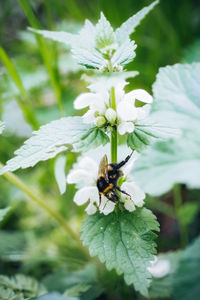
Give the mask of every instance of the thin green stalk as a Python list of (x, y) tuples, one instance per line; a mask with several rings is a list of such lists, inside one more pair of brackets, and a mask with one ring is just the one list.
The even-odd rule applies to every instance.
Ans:
[(21, 109), (24, 116), (27, 121), (33, 128), (37, 130), (39, 127), (34, 114), (31, 108), (32, 108), (32, 104), (30, 100), (27, 95), (26, 91), (24, 87), (20, 77), (14, 65), (3, 48), (1, 46), (0, 48), (0, 58), (5, 66), (10, 75), (12, 79), (19, 91), (21, 98), (20, 97), (16, 97), (16, 100)]
[[(48, 43), (42, 38), (40, 36), (36, 35), (36, 39), (43, 59), (51, 82), (52, 88), (53, 86), (55, 96), (61, 116), (65, 115), (64, 114), (64, 107), (62, 101), (62, 95), (60, 85), (56, 77), (54, 70), (52, 66), (53, 59), (52, 55), (51, 50)], [(32, 27), (37, 29), (41, 28), (40, 24), (32, 10), (31, 6), (30, 5), (27, 0), (18, 0), (28, 20)]]
[[(111, 138), (111, 162), (113, 163), (117, 163), (117, 127), (115, 124), (113, 127), (112, 125)], [(115, 93), (115, 91), (113, 87), (111, 89), (110, 104), (112, 109), (116, 110)]]
[[(87, 254), (87, 257), (89, 257), (89, 255), (85, 247), (83, 247), (78, 235), (75, 233), (65, 221), (63, 217), (58, 213), (51, 208), (46, 202), (41, 199), (31, 191), (29, 187), (18, 178), (17, 176), (10, 172), (8, 172), (2, 175), (6, 178), (6, 179), (12, 183), (24, 192), (27, 196), (41, 207), (58, 222), (69, 235), (72, 238), (78, 243), (84, 252), (85, 253)], [(4, 165), (0, 163), (0, 168), (4, 167), (2, 166)]]
[(180, 235), (181, 245), (183, 247), (185, 247), (187, 245), (188, 241), (188, 233), (186, 225), (183, 223), (179, 213), (179, 210), (182, 204), (182, 198), (181, 189), (181, 185), (179, 184), (175, 184), (173, 189), (174, 203), (174, 207), (177, 220), (179, 224)]

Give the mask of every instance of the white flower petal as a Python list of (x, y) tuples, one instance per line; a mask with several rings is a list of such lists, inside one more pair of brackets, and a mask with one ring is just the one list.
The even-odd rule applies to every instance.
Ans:
[(105, 116), (108, 121), (112, 124), (114, 124), (115, 121), (117, 117), (116, 111), (114, 109), (110, 108), (108, 108), (105, 113)]
[(81, 169), (71, 170), (67, 177), (67, 183), (72, 184), (78, 184), (82, 186), (89, 185), (93, 184), (94, 180), (94, 178), (89, 171)]
[(90, 200), (90, 203), (94, 203), (94, 202), (98, 203), (99, 196), (97, 187), (93, 186), (86, 186), (88, 187), (84, 187), (77, 191), (74, 197), (74, 201), (77, 205), (81, 205), (85, 203), (89, 200)]
[(153, 102), (153, 98), (149, 93), (142, 89), (138, 89), (131, 91), (129, 94), (131, 93), (131, 96), (140, 101), (146, 103), (151, 103)]
[(128, 197), (125, 201), (124, 206), (127, 210), (131, 212), (135, 210), (136, 209), (134, 204), (132, 200), (129, 198), (128, 200)]
[(83, 93), (81, 94), (75, 99), (74, 104), (74, 108), (77, 109), (82, 109), (90, 105), (90, 103), (94, 101), (95, 100), (97, 99), (96, 94), (92, 93)]
[(105, 215), (107, 215), (113, 211), (115, 207), (115, 203), (111, 201), (110, 201), (104, 196), (102, 196), (101, 203), (100, 207), (99, 208), (100, 212), (104, 214)]
[(153, 277), (160, 278), (161, 278), (165, 276), (169, 273), (170, 269), (170, 264), (169, 260), (160, 258), (157, 258), (159, 259), (155, 259), (152, 263), (151, 261), (152, 264), (153, 265), (147, 268), (150, 273), (151, 273)]
[(138, 107), (137, 110), (137, 120), (140, 120), (146, 118), (149, 114), (151, 107), (151, 105), (147, 104), (142, 107)]
[[(134, 204), (135, 205), (141, 207), (143, 206), (145, 197), (145, 193), (132, 181), (133, 182), (124, 182), (121, 187), (121, 189), (125, 191), (129, 194), (130, 194), (132, 200)], [(122, 198), (128, 198), (128, 196), (122, 195)]]
[(120, 135), (124, 135), (124, 134), (133, 132), (134, 130), (134, 124), (131, 122), (121, 122), (118, 127), (118, 131)]
[(92, 203), (90, 203), (85, 210), (86, 211), (88, 215), (92, 215), (92, 214), (96, 213), (97, 209), (95, 205)]
[(117, 105), (117, 113), (119, 118), (124, 121), (133, 121), (137, 119), (137, 109), (134, 105), (134, 101), (124, 100)]
[(90, 172), (94, 170), (96, 171), (94, 172), (97, 176), (98, 164), (95, 162), (96, 161), (88, 156), (86, 156), (80, 160), (78, 164), (78, 168), (86, 170)]
[(95, 111), (91, 109), (90, 109), (81, 117), (83, 118), (83, 122), (88, 124), (89, 123), (94, 123), (95, 121)]

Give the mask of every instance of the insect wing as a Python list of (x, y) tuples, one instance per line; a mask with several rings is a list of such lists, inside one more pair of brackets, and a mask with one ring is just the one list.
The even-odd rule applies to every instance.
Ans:
[(105, 178), (108, 182), (107, 166), (108, 168), (108, 160), (106, 155), (104, 155), (100, 162), (99, 167), (98, 173), (98, 177), (102, 176), (105, 177)]

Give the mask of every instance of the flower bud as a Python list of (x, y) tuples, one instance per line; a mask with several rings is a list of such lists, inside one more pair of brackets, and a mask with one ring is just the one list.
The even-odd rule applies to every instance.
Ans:
[(104, 116), (100, 116), (96, 118), (95, 121), (96, 126), (100, 127), (104, 125), (106, 122), (106, 120)]
[(108, 108), (106, 111), (105, 115), (107, 119), (109, 122), (110, 123), (113, 125), (115, 123), (117, 116), (116, 112), (112, 108)]

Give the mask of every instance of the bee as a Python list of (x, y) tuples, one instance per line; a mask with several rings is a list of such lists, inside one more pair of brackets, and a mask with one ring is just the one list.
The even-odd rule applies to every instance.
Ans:
[(108, 160), (106, 155), (104, 155), (100, 162), (99, 166), (97, 182), (97, 186), (99, 193), (99, 206), (101, 203), (101, 196), (103, 195), (109, 200), (115, 203), (119, 201), (119, 195), (118, 197), (117, 191), (127, 195), (131, 198), (131, 196), (126, 192), (122, 190), (121, 189), (117, 184), (119, 178), (123, 176), (123, 172), (120, 168), (126, 164), (129, 160), (131, 158), (133, 151), (131, 154), (127, 156), (124, 160), (119, 163), (112, 163), (108, 164)]

